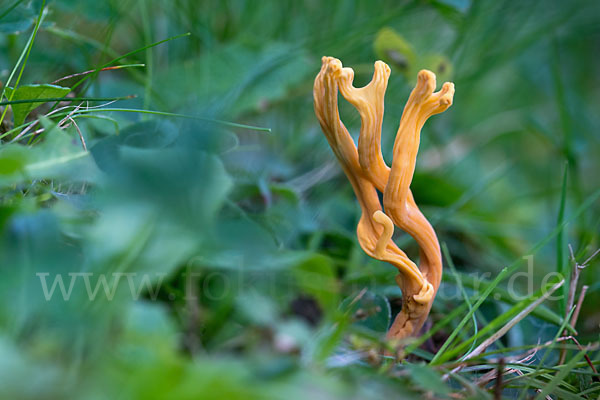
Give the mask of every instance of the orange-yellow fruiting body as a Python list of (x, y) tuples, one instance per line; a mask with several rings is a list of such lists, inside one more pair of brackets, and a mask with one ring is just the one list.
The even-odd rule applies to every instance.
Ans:
[[(362, 210), (362, 214), (357, 229), (358, 240), (362, 248), (369, 256), (392, 264), (400, 271), (396, 280), (403, 293), (403, 304), (386, 337), (398, 339), (417, 334), (426, 320), (441, 281), (442, 263), (439, 242), (431, 225), (418, 208), (409, 188), (413, 177), (422, 127), (430, 116), (443, 112), (452, 104), (454, 89), (453, 83), (445, 83), (440, 91), (435, 92), (436, 78), (432, 72), (425, 70), (419, 72), (416, 86), (411, 93), (403, 112), (393, 150), (393, 160), (391, 168), (386, 165), (381, 153), (381, 132), (384, 110), (384, 97), (391, 69), (383, 61), (376, 61), (372, 82), (361, 88), (354, 88), (353, 83), (354, 73), (351, 68), (343, 68), (340, 60), (330, 57), (323, 57), (321, 69), (315, 80), (313, 93), (315, 112), (325, 135), (353, 188)], [(361, 127), (357, 148), (339, 116), (337, 91), (360, 112)], [(418, 268), (391, 239), (394, 231), (394, 225), (408, 233), (415, 239), (420, 248), (420, 260)], [(378, 190), (383, 193), (384, 213), (377, 194)]]

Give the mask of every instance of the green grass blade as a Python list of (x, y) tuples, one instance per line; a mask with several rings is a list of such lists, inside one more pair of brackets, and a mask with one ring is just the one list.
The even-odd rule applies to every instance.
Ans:
[[(497, 285), (506, 277), (515, 272), (520, 266), (522, 259), (518, 259), (509, 266), (502, 269), (498, 275), (485, 290), (482, 295), (474, 305), (472, 310), (467, 313), (440, 349), (431, 362), (431, 364), (436, 365), (440, 363), (439, 360), (441, 359), (452, 342), (461, 330), (471, 318), (473, 314), (487, 298)], [(564, 221), (551, 232), (532, 247), (527, 253), (533, 255), (535, 254), (561, 231), (567, 223), (578, 217), (594, 203), (600, 196), (600, 189), (589, 196), (570, 218)]]
[(493, 290), (501, 281), (504, 277), (504, 276), (508, 275), (509, 267), (505, 267), (491, 283), (485, 290), (482, 295), (473, 306), (453, 331), (437, 353), (434, 357), (431, 362), (432, 365), (440, 364), (440, 361), (448, 348), (458, 334), (464, 327), (468, 321), (472, 318), (472, 316)]
[(558, 373), (553, 378), (542, 390), (535, 398), (535, 400), (541, 400), (554, 391), (558, 386), (564, 379), (572, 370), (575, 365), (585, 354), (587, 350), (582, 350), (575, 355), (568, 363), (564, 365)]
[[(134, 64), (124, 64), (105, 68), (100, 71), (112, 71), (116, 70), (132, 68), (144, 67), (147, 65), (139, 63)], [(75, 77), (84, 76), (95, 72), (95, 70), (86, 71), (62, 77), (52, 82), (52, 84), (56, 84), (65, 80), (67, 80)]]
[[(243, 129), (266, 132), (271, 132), (271, 128), (260, 127), (220, 120), (197, 116), (149, 110), (145, 110), (121, 108), (96, 108), (94, 109), (81, 109), (72, 115), (73, 118), (85, 117), (89, 113), (112, 112), (127, 112), (178, 118), (191, 119), (196, 120)], [(132, 98), (129, 96), (121, 98), (71, 98), (65, 100), (80, 101), (91, 101), (122, 100)], [(36, 121), (32, 121), (16, 127), (0, 135), (1, 139), (30, 125)], [(53, 114), (56, 117), (63, 117), (71, 113), (72, 111)], [(40, 100), (53, 101), (57, 100), (62, 101), (62, 99), (37, 99)], [(34, 134), (33, 132), (23, 136), (24, 139)], [(114, 120), (104, 116), (101, 118)], [(34, 100), (23, 100), (29, 102)]]
[[(460, 315), (460, 314), (468, 309), (467, 303), (466, 302), (455, 308), (433, 326), (432, 328), (409, 344), (404, 350), (406, 354), (411, 354), (420, 346), (431, 337), (440, 330), (451, 322)], [(471, 303), (474, 299), (473, 297), (470, 299)]]
[(5, 11), (0, 14), (0, 20), (10, 13), (13, 10), (21, 3), (24, 1), (22, 0), (16, 0), (13, 4), (8, 7)]
[[(463, 286), (460, 278), (458, 275), (452, 259), (449, 252), (448, 248), (445, 242), (442, 245), (442, 249), (445, 259), (446, 257), (448, 267), (449, 267), (452, 274), (455, 277), (458, 288), (462, 295), (464, 300), (468, 307), (470, 312), (473, 308), (472, 304)], [(477, 319), (475, 314), (472, 315), (474, 335), (476, 336), (478, 332)], [(471, 348), (469, 352), (474, 348), (475, 342), (473, 341)]]
[(90, 78), (96, 76), (98, 72), (107, 67), (126, 58), (151, 48), (170, 41), (189, 36), (190, 32), (186, 33), (167, 38), (142, 47), (115, 58), (101, 66), (97, 68), (93, 74), (86, 76), (73, 85), (71, 89), (74, 90), (83, 83)]
[[(145, 87), (143, 109), (149, 109), (152, 91), (152, 81), (154, 72), (152, 47), (146, 48), (146, 74), (144, 88)], [(147, 0), (139, 0), (141, 11), (141, 15), (142, 21), (144, 42), (147, 43), (151, 42), (152, 36), (150, 21), (150, 17), (148, 7)]]
[(160, 116), (181, 118), (197, 120), (228, 126), (238, 128), (258, 131), (271, 132), (270, 128), (259, 127), (231, 122), (226, 121), (191, 115), (149, 110), (118, 108), (101, 108), (99, 109), (91, 109), (87, 110), (83, 109), (78, 111), (77, 114), (99, 112), (124, 112), (146, 114), (156, 115)]
[(20, 100), (0, 101), (0, 106), (18, 104), (41, 103), (45, 103), (58, 101), (61, 102), (102, 102), (106, 102), (131, 99), (137, 97), (133, 95), (128, 96), (118, 97), (76, 97), (68, 98), (70, 97), (54, 98), (44, 98), (26, 99)]
[[(560, 302), (561, 309), (560, 310), (561, 315), (564, 315), (566, 310), (566, 300), (568, 295), (569, 285), (569, 280), (568, 263), (565, 263), (564, 253), (565, 241), (564, 229), (561, 229), (557, 236), (556, 251), (556, 268), (558, 273), (565, 277), (566, 283), (561, 289), (562, 295)], [(567, 188), (568, 170), (569, 166), (568, 162), (565, 162), (563, 176), (559, 210), (558, 212), (557, 225), (561, 225), (564, 220), (566, 201)]]
[(488, 347), (503, 336), (519, 322), (528, 315), (561, 286), (565, 284), (562, 278), (559, 282), (553, 283), (547, 285), (529, 299), (514, 307), (510, 310), (504, 313), (495, 319), (477, 334), (467, 341), (451, 351), (447, 353), (447, 357), (451, 357), (453, 352), (458, 353), (467, 346), (470, 341), (473, 344), (477, 343), (478, 338), (484, 336), (489, 331), (499, 328), (496, 332), (478, 346), (471, 354), (470, 350), (462, 359), (470, 359), (482, 353)]
[[(536, 367), (534, 371), (536, 373), (542, 369), (545, 361), (550, 353), (551, 352), (547, 350), (544, 354), (539, 362)], [(557, 340), (560, 336), (564, 330), (564, 326), (561, 326), (557, 331), (552, 341), (552, 344), (556, 343)], [(519, 399), (523, 399), (527, 394), (527, 390), (530, 386), (530, 383), (528, 382), (524, 389), (520, 392)], [(574, 306), (570, 312), (565, 319), (565, 321), (569, 319), (575, 310)]]
[[(33, 32), (25, 47), (24, 53), (22, 52), (17, 63), (14, 68), (9, 77), (4, 87), (5, 88), (9, 86), (13, 76), (21, 61), (23, 62), (16, 81), (14, 87), (14, 89), (9, 99), (11, 101), (19, 84), (26, 65), (38, 31), (41, 24), (45, 16), (44, 12), (45, 6), (46, 1), (44, 0), (41, 7)], [(0, 124), (1, 126), (7, 113), (8, 108), (4, 108), (4, 109), (0, 118)], [(3, 89), (1, 98), (4, 97), (5, 89)]]
[[(540, 305), (530, 314), (546, 322), (559, 326), (563, 325), (564, 317), (543, 305)], [(483, 289), (490, 285), (490, 281), (483, 278), (477, 278), (457, 271), (456, 273), (460, 279), (463, 286), (476, 291)], [(505, 289), (501, 287), (496, 287), (492, 293), (494, 299), (512, 305), (518, 304), (518, 300)], [(456, 284), (456, 277), (452, 274), (443, 274), (443, 281), (449, 283)], [(566, 324), (566, 328), (570, 333), (575, 334), (576, 330), (570, 324)]]

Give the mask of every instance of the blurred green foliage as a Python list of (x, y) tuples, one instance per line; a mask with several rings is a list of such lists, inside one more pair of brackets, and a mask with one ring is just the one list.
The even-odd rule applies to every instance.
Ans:
[[(570, 270), (568, 243), (581, 263), (599, 246), (600, 206), (598, 199), (600, 79), (600, 6), (593, 0), (534, 2), (447, 0), (425, 1), (336, 1), (52, 0), (0, 1), (0, 80), (3, 84), (0, 169), (0, 397), (10, 399), (190, 399), (421, 398), (424, 392), (443, 399), (456, 392), (467, 398), (492, 398), (493, 386), (481, 388), (468, 383), (494, 367), (494, 355), (448, 381), (441, 377), (455, 367), (454, 360), (435, 368), (417, 361), (430, 359), (468, 311), (455, 282), (463, 275), (468, 295), (478, 295), (469, 273), (492, 280), (504, 266), (522, 258), (536, 242), (552, 239), (535, 253), (532, 283), (537, 291), (546, 273)], [(384, 333), (400, 305), (401, 294), (394, 281), (394, 269), (362, 254), (354, 234), (360, 210), (324, 138), (312, 110), (312, 83), (323, 55), (335, 56), (356, 70), (356, 85), (369, 82), (373, 62), (380, 57), (392, 66), (382, 147), (388, 162), (399, 118), (419, 68), (429, 68), (457, 86), (453, 107), (424, 127), (413, 189), (416, 199), (449, 249), (459, 273), (443, 283), (430, 318), (433, 324), (450, 317), (404, 364), (381, 357)], [(565, 302), (554, 301), (517, 325), (490, 349), (508, 357), (555, 336)], [(597, 258), (581, 274), (580, 282), (590, 286), (576, 326), (581, 343), (598, 340), (600, 289)], [(551, 392), (562, 398), (597, 397), (599, 387), (586, 363), (572, 364)], [(534, 394), (555, 375), (555, 351), (538, 376), (508, 384), (503, 395)], [(504, 284), (474, 314), (483, 327), (514, 305)], [(11, 100), (68, 97), (114, 99), (132, 95), (138, 96), (111, 104), (95, 101), (6, 104)], [(361, 121), (349, 104), (341, 104), (341, 117), (355, 136)], [(115, 64), (145, 64), (106, 72), (95, 70), (129, 52)], [(396, 239), (411, 257), (417, 255), (415, 244), (401, 233)], [(39, 15), (43, 17), (25, 65), (23, 55)], [(470, 322), (456, 340), (465, 342), (474, 332)], [(190, 118), (134, 112), (148, 110), (181, 114)], [(156, 46), (150, 44), (187, 32), (191, 34)], [(548, 236), (563, 220), (570, 222), (553, 237)], [(48, 85), (59, 78), (88, 72), (59, 82), (62, 87)], [(519, 292), (528, 290), (525, 278), (517, 280)], [(600, 363), (597, 348), (588, 354), (596, 365)]]

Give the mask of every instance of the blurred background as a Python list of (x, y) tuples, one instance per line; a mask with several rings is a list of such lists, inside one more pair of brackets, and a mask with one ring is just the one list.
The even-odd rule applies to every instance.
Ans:
[[(469, 294), (482, 276), (489, 281), (507, 266), (533, 256), (532, 273), (514, 280), (519, 294), (538, 289), (549, 272), (571, 273), (569, 243), (580, 264), (600, 246), (598, 188), (600, 137), (600, 4), (595, 1), (331, 1), (47, 0), (30, 53), (26, 51), (43, 2), (1, 0), (0, 5), (0, 79), (3, 89), (17, 64), (11, 85), (51, 84), (64, 77), (112, 64), (129, 66), (57, 81), (73, 98), (137, 97), (118, 101), (74, 102), (70, 121), (52, 114), (52, 102), (27, 111), (25, 123), (39, 120), (44, 131), (14, 139), (21, 132), (18, 109), (8, 107), (0, 129), (0, 395), (11, 399), (220, 398), (378, 398), (401, 395), (416, 398), (440, 378), (416, 364), (388, 373), (378, 367), (376, 350), (402, 301), (392, 266), (368, 258), (359, 248), (354, 232), (361, 210), (320, 129), (312, 106), (312, 85), (324, 55), (333, 56), (356, 70), (355, 86), (369, 83), (375, 60), (384, 59), (391, 68), (381, 146), (388, 164), (401, 113), (420, 68), (431, 69), (438, 77), (438, 89), (445, 80), (456, 83), (454, 105), (425, 124), (412, 188), (417, 203), (432, 223), (458, 271), (446, 274), (426, 329), (464, 303), (455, 282), (460, 278)], [(577, 325), (580, 341), (598, 340), (599, 310), (598, 257), (581, 274), (580, 283), (590, 285)], [(538, 316), (521, 321), (497, 346), (511, 348), (552, 339), (557, 324)], [(501, 294), (486, 301), (476, 315), (480, 328), (515, 303)], [(435, 353), (462, 317), (462, 313), (423, 344), (420, 356)], [(341, 118), (356, 138), (360, 125), (358, 112), (341, 100)], [(419, 250), (410, 238), (397, 231), (396, 241), (415, 260)], [(546, 303), (547, 309), (560, 316), (565, 314), (565, 299)], [(475, 328), (470, 322), (463, 334), (469, 337)], [(143, 110), (179, 114), (160, 116)], [(39, 98), (60, 97), (36, 92)], [(151, 44), (190, 32), (158, 45)]]

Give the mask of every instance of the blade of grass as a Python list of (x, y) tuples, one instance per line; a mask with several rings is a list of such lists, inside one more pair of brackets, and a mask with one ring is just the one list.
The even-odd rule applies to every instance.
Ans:
[(25, 167), (25, 171), (30, 173), (36, 171), (41, 170), (45, 170), (51, 167), (62, 164), (84, 157), (90, 153), (87, 151), (82, 151), (77, 153), (76, 153), (58, 157), (30, 164)]
[(442, 222), (453, 215), (458, 210), (501, 178), (511, 169), (512, 165), (510, 164), (505, 164), (497, 167), (480, 181), (476, 183), (463, 193), (457, 201), (431, 218), (431, 222), (433, 225)]
[(454, 339), (472, 317), (473, 314), (485, 300), (489, 295), (492, 291), (508, 273), (510, 267), (504, 267), (498, 275), (484, 291), (482, 295), (467, 314), (463, 318), (444, 343), (440, 349), (436, 354), (432, 360), (430, 364), (435, 365), (440, 364), (440, 360)]
[[(32, 127), (40, 122), (39, 117), (38, 119), (24, 123), (24, 124), (17, 126), (0, 135), (0, 140), (7, 136), (9, 136), (16, 132), (20, 131), (22, 132), (11, 140), (15, 141), (25, 134), (27, 130), (32, 128)], [(73, 113), (73, 110), (77, 110), (81, 107), (81, 103), (80, 105), (64, 106), (55, 110), (51, 111), (44, 115), (44, 117), (49, 118), (52, 116), (56, 116), (63, 117)], [(96, 109), (100, 108), (105, 107), (116, 102), (118, 100), (113, 100), (99, 105), (93, 106), (86, 105), (85, 109)], [(30, 135), (32, 134), (24, 136), (27, 137), (32, 136)]]
[[(152, 92), (153, 62), (152, 47), (146, 48), (146, 64), (147, 66), (146, 71), (145, 86), (143, 109), (148, 109), (150, 105), (150, 101)], [(152, 35), (150, 23), (150, 17), (147, 2), (146, 0), (139, 0), (141, 10), (141, 14), (143, 30), (144, 42), (149, 43), (152, 39)]]
[[(503, 336), (513, 327), (524, 318), (528, 315), (540, 304), (559, 288), (564, 285), (564, 279), (554, 285), (548, 290), (543, 293), (539, 298), (532, 302), (506, 324), (478, 346), (478, 347), (468, 353), (463, 359), (464, 360), (470, 359), (481, 354), (492, 344)], [(476, 342), (475, 337), (478, 335), (475, 335), (473, 342), (474, 345)], [(489, 326), (495, 325), (493, 320), (492, 322)]]
[(553, 37), (552, 42), (552, 63), (550, 63), (553, 83), (555, 92), (556, 105), (560, 123), (560, 129), (563, 135), (562, 151), (567, 160), (567, 164), (575, 168), (577, 164), (577, 158), (574, 150), (573, 135), (574, 132), (572, 120), (569, 110), (567, 98), (567, 92), (561, 75), (560, 64), (561, 57), (557, 40)]
[[(20, 54), (21, 55), (18, 61), (10, 75), (6, 83), (2, 92), (2, 96), (0, 96), (0, 100), (5, 94), (5, 88), (9, 85), (16, 70), (21, 62), (23, 62), (16, 81), (14, 87), (15, 90), (13, 90), (9, 99), (12, 100), (20, 81), (26, 65), (38, 31), (41, 24), (44, 18), (45, 14), (44, 12), (46, 0), (43, 0), (43, 2), (35, 25), (32, 34), (25, 47), (25, 52)], [(0, 126), (2, 125), (8, 109), (9, 108), (5, 107), (0, 117)]]
[[(508, 164), (504, 164), (494, 169), (493, 171), (480, 181), (476, 183), (463, 193), (459, 199), (455, 203), (436, 214), (430, 218), (430, 222), (435, 225), (445, 220), (453, 215), (462, 207), (485, 190), (491, 185), (496, 182), (509, 171), (512, 165)], [(407, 245), (411, 240), (407, 237), (402, 237), (397, 240), (397, 245), (401, 247)], [(443, 278), (447, 276), (444, 274)]]
[(69, 40), (76, 43), (82, 43), (87, 44), (94, 48), (102, 53), (114, 58), (118, 57), (118, 53), (110, 48), (105, 49), (103, 44), (96, 40), (92, 38), (85, 36), (80, 33), (69, 30), (56, 26), (48, 26), (45, 31), (65, 40)]
[[(502, 326), (505, 322), (514, 317), (521, 315), (526, 310), (532, 310), (548, 296), (547, 292), (550, 286), (554, 290), (553, 286), (558, 284), (556, 282), (550, 284), (527, 297), (526, 299), (521, 301), (504, 313), (497, 317), (491, 322), (483, 328), (475, 335), (466, 341), (459, 344), (455, 347), (447, 351), (445, 355), (439, 359), (439, 362), (444, 362), (466, 349), (468, 345), (472, 344), (489, 332)], [(535, 307), (531, 307), (532, 303), (537, 305)], [(562, 278), (559, 283), (564, 281)]]
[[(545, 387), (545, 383), (552, 381), (555, 377), (550, 373), (555, 372), (560, 372), (561, 369), (554, 370), (549, 368), (543, 370), (537, 371), (524, 365), (513, 365), (512, 368), (520, 372), (517, 376), (509, 379), (505, 382), (512, 387), (518, 388), (522, 381), (528, 381), (536, 383), (535, 389), (538, 393), (542, 392), (540, 388)], [(572, 398), (581, 399), (574, 394), (579, 389), (565, 381), (563, 381), (558, 384), (566, 389), (558, 389), (558, 385), (554, 390), (560, 390), (561, 393), (557, 392), (554, 394), (561, 395), (560, 399), (567, 399)], [(534, 378), (542, 378), (546, 381), (536, 379)]]
[(113, 118), (107, 116), (101, 115), (90, 115), (92, 114), (86, 115), (80, 115), (73, 116), (74, 120), (76, 118), (82, 118), (95, 119), (107, 121), (111, 123), (114, 126), (115, 130), (115, 134), (118, 135), (120, 130), (118, 121)]
[[(564, 253), (563, 249), (565, 245), (564, 230), (561, 230), (557, 236), (556, 251), (556, 266), (557, 272), (567, 279), (567, 284), (562, 287), (562, 296), (560, 302), (560, 312), (562, 316), (566, 313), (566, 304), (567, 292), (569, 287), (568, 280), (569, 274), (565, 266)], [(560, 203), (557, 220), (557, 224), (560, 225), (564, 220), (566, 201), (568, 169), (568, 162), (564, 162), (564, 167)]]
[[(431, 362), (432, 365), (438, 365), (440, 359), (443, 355), (459, 332), (471, 318), (473, 313), (479, 308), (493, 290), (504, 278), (518, 270), (522, 261), (522, 257), (507, 267), (503, 268), (497, 276), (485, 290), (483, 294), (473, 306), (473, 309), (468, 312), (448, 338)], [(564, 227), (568, 223), (572, 220), (578, 217), (596, 201), (600, 195), (600, 189), (589, 196), (568, 220), (566, 220), (545, 237), (536, 243), (527, 253), (532, 255), (537, 253), (540, 249), (556, 236)]]
[(3, 12), (0, 15), (0, 20), (10, 13), (13, 10), (21, 3), (24, 1), (22, 0), (17, 0)]
[(447, 372), (451, 377), (461, 384), (471, 392), (473, 396), (470, 398), (485, 399), (490, 399), (492, 398), (489, 393), (485, 390), (476, 385), (474, 385), (472, 381), (464, 377), (459, 374), (455, 374), (451, 372)]
[[(464, 303), (459, 306), (455, 308), (443, 318), (439, 321), (430, 329), (424, 334), (417, 338), (407, 346), (404, 351), (407, 355), (412, 353), (427, 340), (440, 330), (451, 322), (459, 315), (463, 312), (467, 310), (467, 303)], [(474, 297), (469, 300), (474, 300)]]
[[(506, 380), (507, 383), (510, 382), (521, 380), (524, 378), (535, 376), (542, 376), (549, 379), (549, 380), (553, 378), (552, 374), (560, 371), (564, 366), (552, 367), (548, 367), (541, 369), (536, 373), (536, 369), (527, 364), (510, 363), (506, 365), (527, 373), (522, 376), (519, 376), (512, 378)], [(578, 388), (565, 381), (562, 385), (574, 391)], [(490, 363), (486, 364), (481, 364), (482, 370), (494, 365), (496, 363)], [(577, 373), (581, 373), (587, 375), (594, 375), (589, 371), (577, 370), (576, 369)]]
[(94, 70), (94, 73), (86, 76), (73, 85), (71, 89), (74, 90), (88, 79), (96, 76), (98, 72), (105, 68), (110, 66), (115, 63), (138, 53), (167, 42), (181, 38), (186, 37), (190, 35), (189, 31), (188, 33), (181, 34), (164, 39), (142, 47), (115, 58)]
[[(456, 279), (457, 285), (460, 292), (464, 299), (467, 304), (469, 311), (471, 311), (473, 307), (466, 292), (463, 287), (462, 283), (458, 275), (452, 259), (449, 253), (448, 247), (445, 242), (442, 245), (442, 249), (444, 256), (447, 261), (447, 265), (449, 266), (450, 270)], [(475, 314), (473, 313), (472, 319), (473, 321), (474, 336), (476, 336), (478, 332), (477, 319)], [(472, 346), (469, 353), (475, 345), (474, 340)]]
[[(62, 29), (56, 26), (45, 27), (45, 31), (54, 35), (64, 40), (70, 41), (76, 44), (85, 44), (90, 46), (99, 51), (101, 55), (106, 55), (112, 58), (119, 57), (119, 53), (94, 39), (88, 37), (74, 31)], [(136, 82), (143, 85), (145, 81), (144, 75), (134, 69), (127, 69), (127, 71)], [(93, 73), (96, 70), (92, 70)]]
[[(91, 102), (89, 101), (98, 102), (98, 101), (105, 102), (113, 102), (135, 98), (135, 95), (130, 95), (128, 96), (109, 98), (93, 98), (89, 97), (79, 98), (50, 98), (28, 99), (8, 101), (0, 102), (0, 105), (22, 104), (29, 103), (40, 103), (56, 102), (56, 104), (63, 101), (76, 102)], [(0, 135), (0, 140), (31, 125), (36, 123), (36, 121), (32, 121), (27, 123), (26, 123), (9, 130)], [(11, 140), (15, 141), (23, 137), (29, 137), (29, 135), (25, 135), (26, 132), (22, 132)], [(67, 115), (66, 113), (62, 114), (57, 113), (56, 116), (62, 116)], [(49, 113), (48, 116), (55, 113)]]
[[(546, 360), (550, 353), (551, 352), (547, 350), (542, 357), (535, 369), (535, 372), (543, 368), (544, 361)], [(556, 333), (551, 343), (555, 344), (560, 336), (560, 335), (564, 330), (564, 326), (559, 328)], [(527, 391), (529, 387), (529, 381), (521, 392), (519, 396), (519, 400), (524, 398), (527, 394)], [(571, 310), (568, 317), (571, 315), (574, 310)], [(569, 318), (565, 318), (565, 324), (568, 319)]]
[(270, 128), (259, 127), (209, 118), (205, 117), (174, 113), (150, 110), (149, 110), (118, 108), (105, 108), (101, 109), (87, 110), (83, 109), (78, 111), (76, 114), (98, 112), (123, 112), (147, 114), (169, 117), (183, 118), (203, 121), (227, 126), (258, 131), (271, 132)]
[(569, 362), (570, 363), (565, 364), (561, 371), (557, 373), (535, 398), (534, 400), (539, 400), (545, 398), (545, 396), (553, 392), (564, 379), (572, 370), (574, 366), (585, 354), (587, 350), (582, 350), (575, 355)]
[[(104, 68), (100, 71), (109, 71), (123, 69), (128, 68), (141, 67), (145, 67), (145, 64), (123, 64), (125, 65), (120, 65)], [(70, 79), (76, 77), (87, 75), (91, 73), (93, 73), (97, 70), (90, 70), (82, 72), (65, 76), (56, 80), (52, 82), (52, 84), (56, 84), (62, 81)]]
[(137, 95), (127, 95), (129, 96), (115, 97), (110, 98), (96, 97), (76, 97), (68, 98), (70, 97), (54, 98), (44, 98), (26, 99), (20, 100), (0, 101), (0, 106), (16, 104), (41, 103), (56, 102), (54, 101), (63, 102), (102, 102), (133, 99)]
[[(270, 128), (259, 127), (208, 118), (204, 117), (190, 115), (148, 110), (117, 108), (97, 108), (93, 109), (81, 109), (71, 116), (74, 118), (84, 117), (87, 113), (106, 112), (123, 112), (138, 113), (188, 119), (204, 121), (206, 122), (228, 126), (236, 128), (267, 132), (271, 132)], [(3, 134), (0, 138), (8, 135), (35, 122), (34, 121), (12, 129)], [(54, 117), (63, 117), (71, 113), (69, 112), (62, 112), (53, 114)], [(24, 138), (35, 136), (35, 132), (31, 132), (21, 137)]]
[[(530, 314), (542, 320), (553, 324), (557, 326), (561, 326), (564, 320), (564, 317), (556, 313), (541, 304)], [(484, 289), (490, 284), (490, 281), (483, 278), (478, 278), (456, 271), (456, 274), (460, 277), (462, 285), (467, 288), (477, 291)], [(513, 305), (517, 304), (518, 300), (505, 289), (501, 287), (496, 287), (492, 293), (495, 300), (501, 301), (508, 304)], [(456, 284), (456, 277), (452, 275), (446, 274), (443, 277), (443, 281), (446, 282)], [(570, 333), (574, 334), (577, 332), (571, 324), (567, 324), (566, 328)]]
[(578, 393), (578, 396), (585, 398), (587, 398), (582, 396), (587, 396), (587, 395), (596, 391), (600, 391), (600, 385), (596, 385), (598, 386), (593, 386), (589, 388)]
[[(554, 393), (556, 393), (558, 399), (565, 400), (581, 400), (581, 397), (573, 393), (563, 389), (557, 387), (557, 388), (554, 389)], [(532, 379), (532, 382), (536, 383), (539, 387), (543, 387), (545, 382), (538, 380)], [(515, 385), (508, 386), (508, 385), (505, 387), (510, 388), (519, 388), (519, 386), (513, 386)]]

